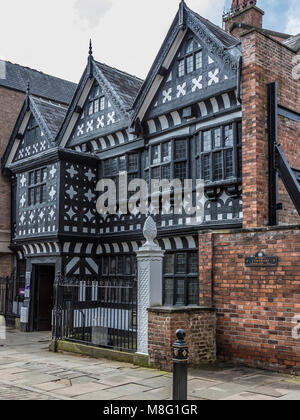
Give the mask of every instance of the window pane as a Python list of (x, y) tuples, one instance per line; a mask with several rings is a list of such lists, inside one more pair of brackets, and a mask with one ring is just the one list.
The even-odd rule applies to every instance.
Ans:
[(165, 272), (168, 274), (174, 274), (174, 255), (168, 254), (170, 255), (166, 255), (166, 259)]
[(46, 185), (42, 185), (41, 188), (41, 198), (40, 196), (41, 201), (39, 202), (44, 203), (46, 200)]
[(99, 112), (99, 99), (96, 99), (94, 103), (94, 112), (97, 113)]
[(203, 151), (205, 152), (210, 151), (212, 150), (211, 131), (207, 131), (203, 133)]
[(162, 144), (162, 162), (167, 162), (171, 160), (171, 142), (167, 142)]
[(186, 52), (188, 54), (192, 52), (193, 52), (193, 40), (190, 40), (189, 42), (188, 40)]
[(30, 172), (29, 175), (29, 185), (33, 185), (34, 183), (34, 172)]
[(119, 159), (119, 170), (122, 171), (126, 171), (126, 158), (125, 156), (121, 156)]
[(225, 153), (225, 177), (228, 178), (232, 177), (233, 175), (233, 151), (231, 150), (226, 150)]
[(238, 124), (238, 135), (237, 144), (241, 144), (242, 142), (242, 124), (240, 121)]
[(192, 73), (194, 70), (194, 60), (193, 56), (188, 56), (186, 60), (187, 72), (187, 74)]
[(132, 274), (131, 263), (131, 258), (130, 256), (126, 256), (125, 267), (125, 271), (126, 275), (128, 275)]
[(196, 70), (197, 70), (201, 68), (202, 68), (202, 52), (198, 52), (197, 54), (196, 52), (195, 58), (195, 62)]
[(186, 163), (184, 162), (180, 163), (176, 163), (175, 166), (175, 171), (174, 169), (175, 175), (175, 179), (179, 179), (183, 182), (186, 178)]
[(189, 254), (188, 262), (189, 260), (188, 267), (188, 272), (191, 274), (198, 273), (198, 253), (190, 253), (192, 254)]
[(161, 162), (160, 149), (160, 145), (152, 147), (152, 164), (159, 164)]
[(131, 171), (137, 171), (138, 169), (138, 154), (131, 154), (133, 155), (129, 155), (128, 160), (128, 170)]
[(185, 280), (183, 279), (177, 279), (176, 284), (177, 285), (176, 290), (176, 295), (175, 304), (184, 306), (185, 305), (185, 301), (184, 297), (185, 293), (184, 294), (185, 288)]
[(188, 284), (188, 305), (198, 305), (199, 303), (199, 283), (197, 278), (193, 279), (189, 279)]
[(104, 161), (104, 176), (109, 176), (116, 175), (118, 171), (118, 170), (117, 166), (118, 162), (117, 158), (113, 158), (115, 159), (110, 159), (106, 161)]
[(187, 154), (187, 144), (185, 140), (175, 141), (175, 159), (185, 159)]
[(47, 179), (47, 170), (48, 169), (44, 168), (42, 170), (42, 182), (46, 181)]
[(116, 257), (111, 257), (110, 260), (110, 274), (116, 274)]
[(178, 70), (178, 76), (181, 77), (185, 75), (185, 68), (184, 70), (185, 64), (185, 60), (183, 59), (179, 61)]
[(171, 178), (171, 169), (170, 165), (165, 165), (163, 166), (162, 167), (162, 179), (170, 180)]
[(41, 182), (41, 172), (42, 171), (38, 170), (36, 171), (35, 172), (35, 184), (37, 184)]
[(117, 270), (118, 274), (124, 274), (123, 265), (123, 257), (118, 257), (118, 265)]
[(108, 275), (109, 271), (109, 258), (107, 257), (103, 257), (102, 262), (103, 263), (102, 266), (102, 272), (104, 275)]
[(100, 100), (100, 109), (102, 112), (105, 108), (105, 97), (101, 97)]
[(88, 114), (89, 116), (93, 114), (93, 103), (92, 101), (89, 105), (88, 110)]
[(186, 273), (186, 255), (184, 254), (177, 254), (176, 257), (176, 273), (179, 274)]
[(220, 148), (222, 147), (221, 134), (221, 129), (219, 128), (214, 130), (214, 147), (216, 148)]
[(153, 168), (152, 171), (152, 179), (161, 179), (161, 168), (159, 167), (155, 167), (157, 168)]
[(217, 152), (219, 153), (214, 153), (213, 158), (214, 175), (214, 179), (215, 181), (222, 180), (223, 176), (222, 167), (223, 169), (222, 160), (222, 152)]
[(233, 128), (232, 124), (225, 127), (225, 147), (233, 146)]
[(35, 200), (34, 204), (40, 203), (42, 202), (41, 199), (41, 191), (40, 187), (36, 187), (35, 190)]
[(34, 199), (34, 188), (30, 188), (32, 189), (29, 189), (29, 206), (33, 205), (35, 204)]
[(172, 306), (173, 304), (173, 298), (174, 288), (173, 283), (174, 285), (174, 280), (172, 279), (165, 279), (164, 284), (164, 305), (168, 305)]
[(205, 181), (209, 181), (211, 177), (210, 174), (210, 155), (206, 155), (204, 156), (203, 157), (203, 166), (202, 164), (203, 172), (203, 178)]

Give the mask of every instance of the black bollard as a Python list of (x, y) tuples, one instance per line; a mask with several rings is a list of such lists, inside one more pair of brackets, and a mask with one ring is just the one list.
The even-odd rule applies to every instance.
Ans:
[(176, 401), (187, 401), (188, 371), (188, 348), (187, 344), (185, 340), (186, 335), (184, 330), (179, 330), (176, 332), (177, 340), (173, 346), (173, 400)]

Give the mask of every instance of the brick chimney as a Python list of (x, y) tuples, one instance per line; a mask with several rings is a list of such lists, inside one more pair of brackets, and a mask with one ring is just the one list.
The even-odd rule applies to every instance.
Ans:
[(233, 35), (238, 36), (242, 33), (253, 28), (262, 28), (264, 11), (263, 11), (256, 6), (257, 0), (233, 0), (232, 5), (230, 11), (223, 16), (223, 21), (225, 25), (225, 30), (232, 33)]

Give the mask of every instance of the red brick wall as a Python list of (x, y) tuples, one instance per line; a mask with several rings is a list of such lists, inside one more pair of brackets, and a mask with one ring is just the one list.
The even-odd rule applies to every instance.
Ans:
[(6, 254), (0, 253), (0, 277), (6, 277), (11, 275), (12, 274), (13, 258), (11, 254)]
[(259, 9), (255, 7), (251, 6), (242, 11), (235, 14), (228, 18), (224, 18), (225, 24), (225, 30), (229, 32), (230, 28), (234, 22), (247, 24), (253, 26), (257, 28), (262, 28), (263, 18), (264, 12)]
[[(272, 228), (257, 229), (219, 233), (206, 233), (200, 234), (199, 253), (205, 252), (203, 245), (211, 240), (211, 246), (213, 250), (213, 267), (211, 281), (214, 291), (214, 298), (213, 303), (217, 310), (217, 349), (218, 357), (253, 366), (276, 370), (293, 370), (300, 375), (300, 339), (293, 339), (292, 332), (296, 325), (293, 321), (294, 317), (300, 314), (300, 225), (296, 228)], [(249, 268), (245, 266), (245, 257), (254, 256), (258, 251), (264, 251), (267, 255), (279, 257), (279, 263), (277, 267), (267, 268)], [(201, 290), (202, 272), (206, 268), (200, 265), (200, 294)]]
[[(24, 101), (25, 94), (4, 88), (0, 86), (0, 156), (2, 157), (5, 151), (18, 116)], [(0, 221), (0, 229), (10, 229), (10, 180), (3, 177), (0, 173), (0, 212), (1, 216)]]
[(157, 368), (168, 371), (172, 371), (172, 346), (176, 339), (176, 334), (177, 329), (183, 329), (186, 333), (186, 339), (189, 349), (190, 354), (189, 361), (189, 365), (195, 365), (211, 363), (216, 360), (216, 345), (215, 341), (216, 315), (214, 310), (205, 308), (201, 309), (179, 310), (160, 308), (161, 309), (149, 309), (149, 341), (148, 345), (149, 351), (150, 365)]
[[(293, 79), (293, 59), (295, 54), (277, 42), (255, 31), (242, 36), (243, 69), (242, 74), (243, 120), (243, 194), (244, 216), (244, 228), (261, 227), (268, 224), (268, 149), (267, 116), (267, 84), (278, 80), (278, 98), (279, 104), (300, 113), (300, 90), (299, 81)], [(279, 122), (279, 139), (283, 150), (291, 166), (295, 169), (300, 168), (300, 144), (299, 140), (300, 128), (298, 124), (280, 117)], [(286, 191), (280, 188), (280, 199), (284, 206), (280, 214), (280, 223), (300, 223), (300, 218), (296, 213)]]
[[(25, 97), (25, 94), (4, 88), (0, 86), (0, 156), (2, 157), (9, 141), (11, 134), (20, 111)], [(11, 215), (10, 194), (11, 190), (10, 183), (10, 179), (2, 176), (0, 171), (0, 241), (4, 235), (6, 240), (8, 235), (1, 232), (2, 231), (10, 231)], [(0, 254), (0, 276), (4, 271), (5, 275), (10, 274), (12, 269), (11, 258), (10, 254)]]

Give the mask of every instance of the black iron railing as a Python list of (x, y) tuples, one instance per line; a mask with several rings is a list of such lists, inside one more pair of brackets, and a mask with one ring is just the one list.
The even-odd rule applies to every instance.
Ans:
[(137, 294), (136, 281), (130, 277), (106, 281), (95, 279), (88, 279), (70, 278), (59, 276), (56, 279), (54, 287), (54, 296), (55, 302), (53, 314), (53, 338), (56, 340), (66, 340), (96, 346), (128, 351), (136, 351), (137, 343)]
[(11, 277), (0, 277), (0, 315), (5, 316), (10, 316), (12, 315), (13, 307), (13, 278)]

